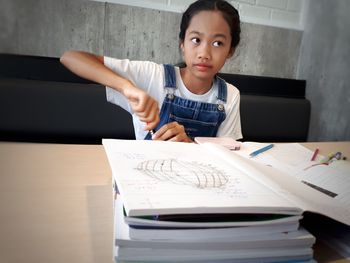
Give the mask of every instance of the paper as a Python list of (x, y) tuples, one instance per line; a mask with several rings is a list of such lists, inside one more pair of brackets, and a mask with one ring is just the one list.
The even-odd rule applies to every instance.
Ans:
[(199, 144), (207, 143), (209, 142), (221, 145), (230, 150), (239, 150), (241, 146), (241, 142), (239, 142), (229, 137), (195, 137), (195, 142)]
[[(292, 195), (292, 199), (306, 210), (321, 213), (346, 224), (350, 224), (350, 162), (341, 160), (332, 162), (328, 165), (320, 164), (324, 157), (319, 154), (314, 162), (310, 160), (314, 152), (297, 143), (275, 144), (275, 147), (253, 158), (249, 158), (249, 153), (267, 144), (251, 142), (243, 142), (241, 150), (231, 153), (242, 156), (248, 159), (264, 165), (267, 167), (272, 167), (281, 172), (273, 180), (284, 186)], [(285, 177), (289, 176), (298, 181), (299, 185)]]
[(129, 216), (160, 214), (195, 213), (260, 213), (300, 214), (301, 210), (293, 204), (262, 183), (255, 180), (236, 166), (237, 163), (243, 163), (240, 158), (237, 162), (227, 162), (212, 152), (197, 144), (151, 141), (102, 140), (104, 145), (112, 171), (120, 192), (124, 197), (126, 210)]
[[(274, 147), (250, 159), (251, 160), (267, 165), (271, 166), (289, 174), (292, 175), (302, 170), (306, 167), (310, 165), (310, 159), (313, 153), (313, 152), (308, 149), (297, 143), (289, 143), (287, 144), (275, 144)], [(236, 153), (243, 157), (248, 158), (250, 153), (268, 144), (262, 143), (248, 142), (244, 142), (242, 145), (241, 150)], [(319, 155), (318, 158), (322, 158)]]
[[(336, 199), (347, 207), (350, 207), (350, 192), (349, 188), (350, 184), (350, 163), (342, 160), (333, 162), (329, 165), (320, 165), (319, 163), (324, 157), (320, 155), (312, 162), (311, 158), (314, 153), (310, 150), (297, 143), (290, 143), (286, 144), (277, 144), (271, 149), (251, 159), (252, 160), (275, 168), (284, 172), (316, 190), (328, 196)], [(242, 144), (241, 150), (235, 153), (248, 158), (250, 152), (265, 145), (265, 144), (251, 142), (246, 142)]]

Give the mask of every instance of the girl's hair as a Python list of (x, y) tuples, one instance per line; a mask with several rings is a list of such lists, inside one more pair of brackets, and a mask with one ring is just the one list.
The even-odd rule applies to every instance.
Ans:
[(179, 35), (180, 41), (184, 42), (186, 31), (188, 27), (193, 16), (202, 11), (220, 11), (228, 24), (230, 28), (231, 37), (232, 39), (231, 44), (231, 48), (235, 48), (239, 44), (241, 28), (240, 27), (240, 20), (238, 11), (230, 4), (223, 0), (198, 0), (191, 4), (183, 14), (180, 26), (180, 31)]

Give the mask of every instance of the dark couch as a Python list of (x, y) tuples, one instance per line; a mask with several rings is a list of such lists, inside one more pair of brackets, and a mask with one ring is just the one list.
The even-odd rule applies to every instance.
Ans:
[[(70, 72), (61, 65), (58, 58), (28, 56), (0, 54), (0, 140), (5, 141), (49, 142), (60, 143), (79, 143), (100, 144), (102, 138), (134, 139), (133, 126), (131, 117), (126, 111), (106, 101), (104, 87), (80, 78)], [(219, 74), (222, 78), (236, 86), (241, 91), (241, 114), (242, 130), (245, 141), (262, 141), (286, 142), (306, 141), (308, 132), (310, 112), (310, 103), (305, 97), (305, 81), (299, 80), (231, 74)]]

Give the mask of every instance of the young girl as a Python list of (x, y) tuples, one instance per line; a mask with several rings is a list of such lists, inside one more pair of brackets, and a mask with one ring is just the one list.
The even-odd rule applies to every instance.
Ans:
[(190, 5), (182, 17), (179, 37), (185, 65), (181, 68), (170, 65), (161, 65), (147, 61), (131, 61), (127, 59), (121, 60), (108, 57), (104, 57), (78, 51), (68, 51), (63, 54), (61, 61), (66, 67), (79, 76), (107, 86), (106, 91), (108, 101), (120, 106), (132, 114), (136, 139), (147, 139), (192, 142), (194, 137), (201, 136), (213, 137), (217, 136), (238, 139), (242, 138), (239, 110), (240, 93), (235, 87), (216, 76), (228, 58), (232, 56), (240, 40), (240, 23), (238, 11), (224, 0), (198, 0)]

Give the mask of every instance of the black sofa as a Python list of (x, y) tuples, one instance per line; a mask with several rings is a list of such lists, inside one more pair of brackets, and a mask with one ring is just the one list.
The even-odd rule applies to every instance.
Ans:
[[(104, 87), (80, 78), (73, 74), (61, 65), (58, 58), (4, 54), (0, 54), (0, 141), (7, 141), (100, 144), (102, 138), (134, 139), (133, 125), (130, 115), (122, 109), (106, 101)], [(237, 87), (241, 94), (241, 118), (244, 141), (257, 141), (292, 142), (307, 141), (311, 104), (305, 97), (305, 81), (300, 80), (230, 74), (220, 74), (220, 76)]]

